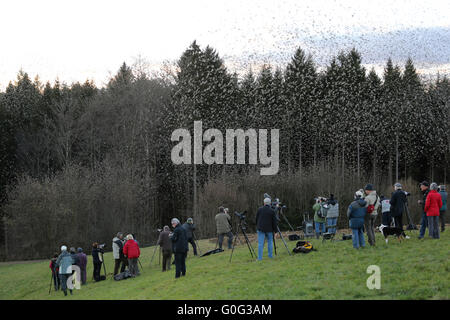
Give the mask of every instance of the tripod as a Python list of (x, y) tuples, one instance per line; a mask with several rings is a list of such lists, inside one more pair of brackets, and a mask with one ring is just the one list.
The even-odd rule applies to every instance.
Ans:
[(408, 204), (408, 202), (405, 202), (405, 211), (406, 211), (409, 223), (408, 228), (407, 226), (407, 230), (413, 231), (411, 230), (416, 230), (418, 229), (416, 225), (414, 224), (413, 224), (410, 214)]
[[(281, 240), (282, 238), (282, 242), (283, 242), (285, 247), (288, 252), (289, 255), (291, 255), (291, 253), (288, 247), (286, 242), (285, 241), (279, 228), (277, 224), (277, 232), (280, 236)], [(277, 254), (276, 250), (275, 237), (275, 233), (273, 238), (274, 244), (275, 254)]]
[(279, 212), (281, 216), (282, 216), (285, 221), (289, 226), (293, 233), (294, 232), (295, 232), (294, 228), (292, 226), (289, 222), (287, 218), (284, 214), (283, 211), (283, 207), (280, 207)]
[[(246, 229), (246, 225), (245, 221), (242, 221), (245, 219), (241, 219), (239, 225), (239, 227), (243, 235), (249, 250), (251, 255), (253, 259), (256, 259), (257, 258), (257, 254), (255, 252), (247, 235), (245, 231)], [(235, 236), (232, 250), (230, 257), (230, 263), (232, 259), (232, 257), (236, 243), (236, 240), (239, 230), (236, 233), (236, 238)]]
[(106, 270), (106, 266), (105, 264), (103, 251), (99, 252), (101, 253), (101, 258), (103, 266), (105, 277), (105, 279), (107, 274)]
[(202, 253), (199, 245), (198, 244), (197, 237), (195, 235), (194, 231), (192, 231), (193, 238), (194, 242), (196, 245), (199, 251), (200, 255), (202, 255)]

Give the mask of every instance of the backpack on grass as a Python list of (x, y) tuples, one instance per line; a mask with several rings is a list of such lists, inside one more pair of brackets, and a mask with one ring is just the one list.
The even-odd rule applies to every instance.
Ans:
[(314, 249), (312, 245), (309, 241), (303, 240), (296, 242), (296, 246), (293, 250), (294, 253), (308, 253), (312, 251), (316, 251), (316, 249)]
[(114, 280), (118, 281), (129, 278), (131, 277), (131, 273), (127, 270), (121, 273), (119, 273), (114, 276)]

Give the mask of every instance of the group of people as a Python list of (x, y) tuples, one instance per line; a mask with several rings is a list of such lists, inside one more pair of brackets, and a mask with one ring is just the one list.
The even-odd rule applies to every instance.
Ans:
[[(403, 190), (401, 183), (395, 183), (393, 192), (390, 199), (379, 197), (372, 184), (367, 184), (364, 188), (355, 192), (354, 196), (354, 200), (349, 206), (347, 212), (347, 216), (352, 233), (353, 247), (357, 249), (365, 246), (364, 231), (367, 235), (368, 241), (371, 246), (375, 246), (375, 223), (378, 213), (378, 208), (382, 206), (382, 225), (385, 226), (399, 228), (403, 230), (403, 216), (407, 208), (407, 197), (408, 193)], [(436, 182), (429, 184), (426, 180), (418, 184), (424, 197), (418, 203), (422, 209), (421, 225), (419, 233), (419, 239), (424, 239), (426, 229), (428, 226), (430, 238), (439, 239), (440, 235), (445, 229), (445, 214), (447, 207), (447, 193), (444, 185), (439, 186)], [(331, 194), (329, 199), (322, 197), (317, 197), (313, 209), (315, 213), (314, 218), (315, 230), (317, 238), (325, 232), (325, 225), (330, 226), (335, 226), (339, 211), (337, 202)], [(335, 232), (335, 228), (328, 228), (328, 232)]]

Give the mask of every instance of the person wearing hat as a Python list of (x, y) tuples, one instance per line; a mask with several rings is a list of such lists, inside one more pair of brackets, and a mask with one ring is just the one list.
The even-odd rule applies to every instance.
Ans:
[(86, 277), (87, 259), (87, 255), (84, 253), (82, 248), (78, 248), (77, 251), (78, 251), (77, 256), (81, 273), (81, 284), (84, 285), (86, 284)]
[(419, 186), (423, 195), (423, 199), (422, 200), (418, 200), (418, 204), (422, 206), (422, 210), (421, 225), (419, 232), (419, 239), (423, 239), (427, 227), (428, 221), (427, 216), (425, 210), (425, 206), (426, 200), (430, 190), (429, 189), (429, 183), (426, 181), (424, 181), (419, 184)]
[[(72, 265), (74, 261), (73, 261), (72, 257), (68, 251), (67, 250), (67, 246), (63, 245), (62, 247), (61, 245), (61, 253), (58, 258), (56, 262), (56, 264), (59, 268), (59, 274), (61, 286), (62, 291), (63, 291), (65, 296), (67, 296), (68, 280), (72, 274)], [(72, 287), (70, 287), (69, 285), (69, 289), (71, 296), (73, 293)]]
[(378, 212), (378, 208), (381, 202), (373, 185), (371, 184), (367, 184), (364, 189), (364, 193), (363, 197), (366, 203), (367, 212), (365, 218), (365, 227), (368, 237), (368, 241), (371, 246), (375, 246), (375, 222)]
[(172, 245), (175, 258), (175, 265), (176, 269), (175, 274), (175, 279), (186, 275), (186, 265), (185, 263), (188, 250), (188, 243), (187, 239), (186, 230), (181, 226), (180, 222), (177, 218), (173, 218), (171, 221), (172, 226), (174, 229), (173, 233), (171, 237)]
[(271, 202), (272, 202), (270, 198), (265, 198), (263, 202), (265, 204), (259, 208), (256, 214), (257, 240), (258, 238), (258, 260), (261, 261), (262, 260), (263, 252), (265, 241), (267, 238), (268, 248), (268, 257), (273, 259), (273, 237), (274, 233), (277, 229), (277, 221), (275, 213), (271, 206)]
[(402, 189), (402, 185), (398, 182), (394, 184), (394, 190), (395, 190), (392, 194), (390, 202), (391, 207), (390, 210), (390, 214), (393, 219), (394, 219), (394, 223), (395, 227), (403, 229), (402, 217), (405, 209), (405, 207), (407, 200), (405, 192)]
[(186, 236), (187, 234), (188, 241), (192, 246), (194, 255), (197, 256), (197, 251), (196, 244), (193, 237), (193, 233), (195, 229), (195, 225), (192, 218), (188, 218), (186, 222), (182, 226), (186, 231)]
[(437, 191), (439, 186), (435, 183), (431, 183), (430, 187), (430, 191), (427, 197), (424, 209), (427, 215), (428, 224), (429, 228), (429, 236), (435, 239), (440, 239), (439, 228), (439, 216), (440, 210), (443, 205), (441, 195)]
[(218, 233), (218, 245), (220, 249), (222, 249), (222, 245), (225, 234), (228, 238), (228, 249), (232, 249), (233, 234), (231, 230), (230, 216), (229, 215), (225, 210), (223, 206), (219, 207), (219, 213), (215, 216), (217, 235)]
[(350, 205), (347, 211), (347, 216), (349, 220), (349, 225), (352, 230), (352, 236), (353, 248), (357, 249), (365, 247), (364, 230), (364, 220), (367, 210), (367, 205), (366, 207), (367, 202), (363, 198), (363, 192), (360, 190), (356, 191), (354, 197), (354, 201)]
[(440, 185), (439, 188), (439, 193), (442, 199), (442, 202), (443, 204), (440, 210), (440, 214), (439, 217), (441, 228), (441, 232), (444, 232), (445, 230), (445, 217), (447, 206), (447, 194), (445, 185)]

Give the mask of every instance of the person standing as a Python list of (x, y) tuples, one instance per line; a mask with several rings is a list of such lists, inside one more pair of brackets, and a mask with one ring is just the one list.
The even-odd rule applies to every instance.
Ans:
[(162, 232), (160, 232), (157, 244), (158, 246), (159, 244), (162, 251), (163, 260), (162, 258), (162, 271), (170, 270), (172, 254), (172, 244), (170, 238), (170, 230), (168, 226), (164, 226)]
[(217, 235), (218, 233), (218, 244), (220, 249), (222, 249), (222, 245), (225, 234), (228, 238), (228, 249), (232, 249), (233, 234), (232, 234), (231, 230), (230, 217), (229, 215), (225, 210), (223, 206), (219, 207), (219, 213), (215, 216)]
[(114, 268), (114, 275), (118, 274), (120, 267), (120, 273), (124, 272), (126, 267), (128, 266), (128, 262), (124, 255), (123, 251), (124, 241), (125, 243), (124, 237), (122, 232), (118, 232), (116, 236), (117, 237), (114, 237), (112, 241), (113, 255), (115, 261)]
[(429, 231), (429, 236), (435, 239), (440, 239), (439, 228), (439, 216), (440, 210), (443, 205), (441, 195), (437, 192), (438, 186), (435, 182), (430, 185), (430, 191), (427, 197), (424, 209), (427, 215)]
[(277, 221), (276, 216), (274, 211), (271, 207), (271, 198), (265, 198), (263, 202), (265, 204), (259, 208), (256, 214), (257, 240), (258, 238), (258, 260), (261, 261), (263, 256), (263, 251), (266, 238), (267, 239), (268, 247), (268, 257), (273, 259), (273, 237), (274, 233), (277, 229)]
[(377, 193), (372, 184), (367, 184), (364, 189), (365, 194), (364, 199), (366, 203), (365, 228), (368, 236), (368, 241), (371, 246), (375, 246), (375, 222), (378, 212), (378, 208), (380, 205), (380, 200)]
[(175, 279), (186, 275), (186, 265), (185, 263), (188, 250), (188, 244), (187, 237), (185, 229), (181, 226), (180, 222), (177, 218), (173, 218), (171, 221), (172, 226), (174, 229), (171, 239), (173, 246), (173, 250), (175, 257), (175, 267), (176, 265)]
[(77, 251), (78, 251), (77, 256), (79, 264), (81, 275), (80, 273), (81, 279), (81, 284), (84, 285), (86, 284), (86, 280), (87, 260), (87, 255), (83, 252), (82, 248), (78, 248)]
[(347, 216), (349, 219), (349, 225), (352, 230), (352, 238), (353, 246), (356, 250), (362, 247), (365, 247), (364, 230), (364, 219), (367, 210), (366, 205), (366, 201), (362, 198), (363, 194), (360, 190), (355, 193), (354, 200), (350, 205), (347, 211)]
[(440, 210), (439, 217), (441, 228), (441, 232), (444, 232), (445, 230), (445, 216), (447, 208), (447, 194), (445, 185), (440, 185), (439, 189), (439, 193), (442, 199), (442, 202), (443, 204)]
[(132, 277), (139, 276), (140, 274), (138, 266), (138, 259), (140, 255), (140, 249), (138, 243), (134, 240), (132, 235), (129, 233), (126, 237), (127, 240), (123, 248), (123, 252), (124, 256), (128, 259), (128, 264), (130, 273)]
[(192, 246), (194, 256), (197, 256), (197, 250), (195, 241), (193, 235), (193, 233), (195, 229), (195, 225), (192, 218), (188, 218), (186, 222), (181, 226), (185, 229), (188, 241)]
[[(67, 290), (68, 280), (72, 274), (72, 266), (74, 262), (71, 255), (70, 254), (67, 250), (67, 248), (64, 244), (61, 248), (61, 253), (58, 258), (55, 264), (59, 266), (59, 274), (61, 286), (62, 291), (63, 291), (65, 296), (67, 296)], [(71, 287), (69, 287), (70, 294), (72, 295), (73, 291)]]
[(59, 268), (57, 264), (58, 254), (55, 254), (51, 260), (49, 266), (52, 272), (52, 276), (55, 289), (55, 291), (58, 291), (60, 287)]
[[(330, 198), (327, 201), (328, 208), (327, 213), (326, 220), (327, 226), (337, 225), (337, 220), (339, 216), (339, 204), (337, 200), (335, 199), (333, 194), (330, 194)], [(332, 233), (336, 233), (336, 227), (332, 228), (328, 228), (328, 232)]]
[(429, 191), (429, 183), (426, 181), (424, 181), (419, 184), (419, 186), (423, 195), (423, 199), (422, 200), (418, 200), (418, 204), (422, 206), (422, 210), (421, 225), (419, 233), (419, 239), (423, 239), (427, 226), (428, 219), (425, 210), (425, 205), (426, 201)]
[(94, 267), (93, 271), (93, 275), (94, 279), (96, 282), (101, 280), (100, 274), (102, 262), (100, 255), (102, 251), (99, 247), (98, 249), (98, 243), (96, 242), (94, 242), (92, 246), (93, 267)]
[(322, 205), (324, 204), (325, 200), (324, 198), (320, 197), (318, 197), (315, 204), (314, 204), (312, 208), (314, 212), (314, 222), (315, 228), (316, 238), (319, 239), (320, 235), (324, 233), (325, 231), (325, 220), (326, 214), (324, 214), (325, 209)]
[(392, 218), (393, 216), (395, 227), (403, 229), (402, 217), (404, 212), (406, 203), (407, 201), (405, 192), (402, 189), (402, 185), (398, 182), (394, 184), (394, 190), (395, 190), (392, 194), (390, 202), (391, 207), (390, 210), (390, 214)]

